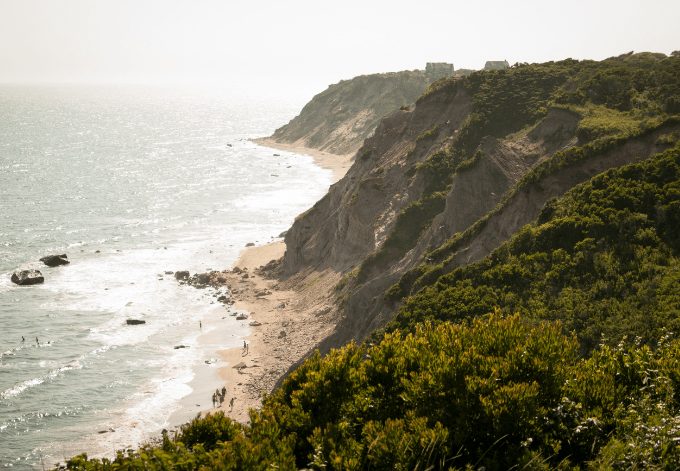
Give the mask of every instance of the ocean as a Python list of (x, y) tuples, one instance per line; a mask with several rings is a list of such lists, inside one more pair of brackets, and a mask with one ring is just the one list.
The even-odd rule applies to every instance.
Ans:
[[(262, 244), (277, 238), (299, 214), (323, 195), (331, 181), (331, 173), (316, 166), (311, 158), (255, 145), (248, 139), (269, 134), (296, 114), (300, 103), (279, 103), (180, 90), (125, 87), (36, 87), (0, 86), (0, 468), (45, 469), (75, 454), (106, 455), (157, 437), (163, 428), (170, 428), (210, 407), (210, 397), (191, 397), (197, 379), (218, 386), (217, 370), (221, 365), (214, 346), (202, 343), (200, 337), (218, 329), (228, 332), (221, 347), (239, 346), (248, 328), (229, 315), (225, 306), (214, 302), (215, 292), (179, 285), (170, 271), (184, 270), (194, 272), (229, 268), (247, 242)], [(18, 286), (9, 281), (13, 270), (39, 268), (45, 277), (44, 285)], [(45, 255), (67, 253), (70, 264), (52, 269), (37, 261)], [(125, 325), (130, 318), (147, 321), (142, 325)], [(185, 405), (190, 396), (193, 409)]]

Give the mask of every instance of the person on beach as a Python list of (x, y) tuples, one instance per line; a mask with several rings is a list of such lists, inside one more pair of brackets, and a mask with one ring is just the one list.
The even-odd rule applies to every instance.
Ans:
[(199, 329), (202, 330), (202, 323), (199, 319)]
[(249, 345), (250, 344), (246, 343), (246, 355), (250, 354), (249, 353)]
[(221, 391), (222, 397), (225, 398), (226, 398), (226, 386), (223, 386), (222, 390)]
[(216, 405), (216, 397), (215, 393), (213, 393), (212, 398), (213, 409)]
[(225, 399), (226, 398), (222, 395), (220, 395), (219, 398), (219, 404), (221, 407), (223, 403)]
[(233, 396), (230, 400), (230, 404), (229, 402), (230, 408), (230, 412), (233, 411), (233, 407), (235, 398)]
[(244, 339), (243, 348), (243, 353), (245, 353), (247, 348), (247, 344), (245, 340)]

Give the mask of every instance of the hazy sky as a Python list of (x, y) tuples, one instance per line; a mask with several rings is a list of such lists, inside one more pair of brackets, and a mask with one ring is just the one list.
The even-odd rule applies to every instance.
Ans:
[(582, 0), (562, 1), (544, 0), (390, 1), (255, 0), (0, 0), (0, 82), (54, 82), (213, 83), (226, 87), (273, 90), (280, 93), (309, 95), (338, 80), (366, 73), (423, 68), (426, 61), (452, 61), (456, 68), (481, 68), (486, 60), (507, 60), (511, 63), (544, 61), (569, 57), (601, 59), (633, 50), (669, 53), (680, 48), (680, 0)]

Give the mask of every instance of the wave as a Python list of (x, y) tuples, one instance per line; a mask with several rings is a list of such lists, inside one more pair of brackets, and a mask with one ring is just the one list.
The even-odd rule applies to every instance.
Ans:
[[(0, 393), (0, 399), (6, 400), (7, 399), (17, 397), (25, 391), (39, 385), (53, 380), (66, 372), (73, 370), (79, 370), (83, 368), (83, 363), (88, 356), (96, 356), (109, 350), (117, 347), (110, 345), (104, 345), (93, 350), (81, 356), (77, 359), (73, 360), (58, 368), (51, 370), (45, 375), (39, 377), (26, 380)], [(20, 346), (13, 350), (16, 351), (29, 347)], [(52, 345), (47, 343), (40, 346), (41, 347), (46, 346), (48, 347)]]
[(27, 390), (44, 383), (53, 380), (64, 373), (68, 371), (80, 369), (82, 368), (82, 364), (79, 360), (74, 360), (59, 368), (52, 370), (47, 374), (43, 376), (26, 380), (0, 393), (0, 399), (6, 400), (18, 396)]

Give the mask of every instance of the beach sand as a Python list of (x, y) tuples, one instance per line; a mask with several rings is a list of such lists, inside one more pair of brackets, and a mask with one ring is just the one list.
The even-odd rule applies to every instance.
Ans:
[(352, 164), (353, 154), (337, 155), (315, 149), (311, 149), (300, 145), (279, 143), (269, 138), (259, 138), (252, 141), (262, 146), (294, 153), (299, 154), (308, 155), (312, 157), (317, 165), (325, 169), (333, 171), (333, 179), (332, 183), (334, 183), (343, 177)]
[[(229, 348), (219, 351), (223, 366), (219, 371), (220, 378), (227, 387), (224, 403), (220, 407), (204, 411), (204, 413), (222, 409), (229, 417), (244, 423), (249, 421), (248, 410), (260, 407), (262, 396), (270, 393), (280, 378), (296, 363), (311, 351), (318, 343), (332, 332), (338, 320), (335, 308), (334, 288), (342, 276), (332, 271), (298, 273), (289, 279), (281, 280), (272, 277), (267, 265), (283, 256), (286, 248), (284, 241), (276, 241), (265, 245), (246, 248), (229, 272), (222, 272), (231, 291), (235, 310), (248, 313), (247, 323), (251, 324), (250, 333), (245, 340), (248, 346), (247, 352), (243, 347)], [(333, 171), (333, 183), (342, 178), (351, 164), (351, 156), (339, 156), (302, 147), (275, 143), (267, 139), (259, 139), (254, 142), (264, 146), (312, 156), (317, 165)], [(240, 364), (245, 364), (244, 368), (234, 368)], [(230, 404), (233, 397), (233, 408)]]

